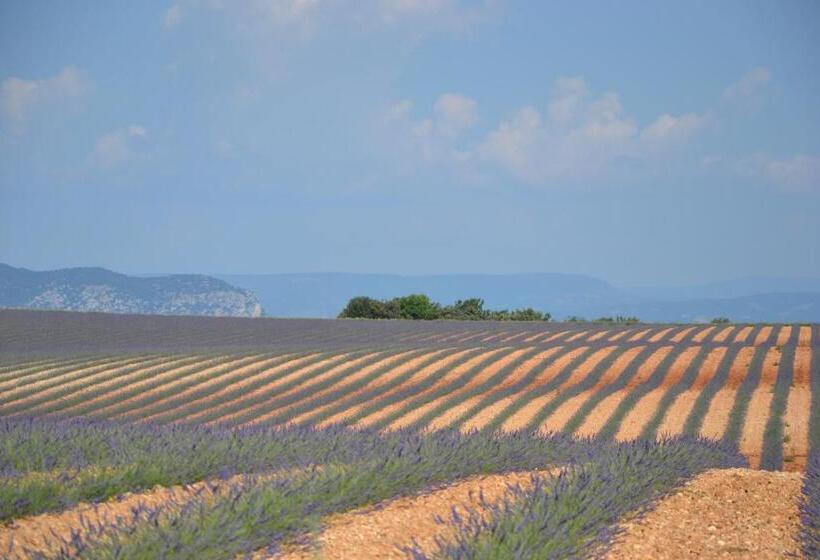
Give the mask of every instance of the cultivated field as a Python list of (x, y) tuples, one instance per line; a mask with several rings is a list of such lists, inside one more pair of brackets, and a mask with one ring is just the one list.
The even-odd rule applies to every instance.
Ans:
[[(773, 558), (817, 552), (819, 505), (804, 501), (801, 542), (800, 496), (820, 493), (810, 484), (820, 472), (820, 460), (808, 460), (820, 447), (820, 328), (815, 325), (611, 325), (531, 323), (288, 320), (129, 316), (0, 310), (0, 515), (11, 524), (0, 530), (0, 552), (11, 557), (168, 558), (300, 557), (357, 558), (563, 558), (605, 553), (613, 558), (723, 556)], [(731, 502), (731, 523), (696, 512)], [(658, 507), (641, 518), (633, 517), (648, 506)]]

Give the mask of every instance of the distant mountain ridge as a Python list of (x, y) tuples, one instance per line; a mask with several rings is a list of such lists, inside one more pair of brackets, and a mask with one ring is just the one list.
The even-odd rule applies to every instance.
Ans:
[(215, 276), (257, 294), (268, 315), (280, 317), (335, 317), (351, 297), (362, 295), (383, 299), (414, 293), (423, 293), (444, 304), (470, 297), (483, 297), (488, 308), (496, 309), (528, 307), (551, 313), (554, 319), (563, 320), (570, 315), (591, 319), (603, 316), (636, 316), (645, 321), (658, 322), (707, 322), (716, 317), (726, 317), (736, 322), (820, 322), (820, 279), (752, 278), (683, 287), (618, 288), (594, 277), (574, 274), (541, 273), (492, 275), (488, 274), (466, 274), (411, 276), (379, 274), (333, 273), (288, 273), (251, 275), (217, 275)]
[(144, 278), (130, 276), (95, 267), (61, 269), (50, 271), (36, 271), (0, 264), (0, 307), (149, 314), (258, 317), (262, 315), (262, 306), (254, 294), (213, 277), (201, 275), (173, 275)]

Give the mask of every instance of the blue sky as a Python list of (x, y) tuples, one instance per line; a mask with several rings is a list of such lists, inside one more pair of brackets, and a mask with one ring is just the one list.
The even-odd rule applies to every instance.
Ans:
[(619, 284), (685, 284), (750, 275), (820, 277), (820, 4), (811, 0), (692, 2), (544, 2), (429, 0), (183, 0), (179, 2), (3, 2), (0, 13), (0, 262), (40, 269), (97, 264), (126, 272), (256, 273), (310, 271), (426, 273), (555, 271), (593, 274)]

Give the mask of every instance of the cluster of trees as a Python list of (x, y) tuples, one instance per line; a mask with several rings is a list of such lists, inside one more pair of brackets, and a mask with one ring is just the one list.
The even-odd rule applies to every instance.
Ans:
[(379, 300), (363, 296), (351, 298), (338, 318), (397, 319), (426, 320), (442, 319), (459, 320), (535, 321), (549, 321), (552, 316), (548, 313), (543, 313), (530, 308), (510, 310), (490, 310), (484, 308), (484, 300), (479, 298), (460, 300), (451, 305), (443, 306), (423, 294), (411, 294), (411, 295), (385, 300)]

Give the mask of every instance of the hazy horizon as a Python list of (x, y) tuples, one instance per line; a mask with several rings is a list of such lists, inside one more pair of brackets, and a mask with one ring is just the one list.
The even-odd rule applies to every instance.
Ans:
[(176, 273), (232, 274), (328, 271), (414, 275), (462, 273), (501, 274), (538, 270), (592, 276), (618, 286), (685, 286), (749, 277), (820, 278), (820, 72), (820, 4), (809, 0), (669, 4), (424, 0), (255, 0), (238, 3), (168, 0), (113, 4), (4, 2), (0, 9), (0, 238), (0, 262), (36, 270), (96, 265), (129, 274)]

